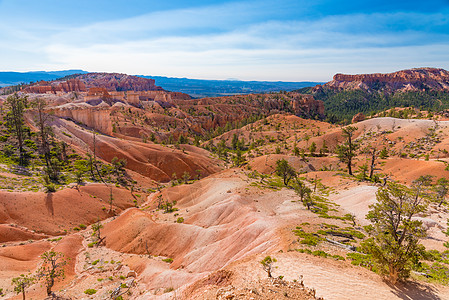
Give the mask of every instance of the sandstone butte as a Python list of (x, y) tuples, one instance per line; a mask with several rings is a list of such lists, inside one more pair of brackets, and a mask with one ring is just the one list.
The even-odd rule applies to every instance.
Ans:
[(382, 73), (353, 75), (338, 74), (334, 75), (333, 80), (321, 86), (314, 87), (315, 91), (323, 87), (337, 90), (354, 89), (362, 89), (366, 90), (377, 89), (382, 89), (388, 92), (401, 91), (416, 91), (428, 89), (435, 90), (440, 90), (449, 91), (449, 72), (443, 69), (431, 68), (418, 68), (414, 69), (404, 70), (392, 73), (380, 74)]
[(48, 93), (65, 92), (63, 93), (72, 92), (84, 92), (91, 88), (104, 88), (109, 91), (144, 91), (163, 90), (162, 88), (155, 85), (154, 79), (150, 79), (116, 73), (87, 73), (89, 74), (78, 75), (74, 78), (72, 78), (62, 81), (56, 80), (51, 82), (41, 81), (34, 85), (24, 88), (24, 92), (31, 93)]

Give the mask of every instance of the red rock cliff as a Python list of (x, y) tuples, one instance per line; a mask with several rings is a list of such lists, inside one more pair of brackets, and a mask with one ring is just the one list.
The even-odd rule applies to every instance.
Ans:
[(41, 81), (32, 86), (26, 87), (23, 91), (27, 93), (46, 93), (67, 92), (65, 93), (72, 92), (83, 92), (87, 90), (83, 82), (78, 79), (68, 79), (70, 80), (59, 82), (61, 81), (55, 81), (51, 82)]
[(379, 73), (373, 74), (348, 75), (342, 74), (338, 74), (334, 75), (333, 80), (324, 85), (325, 86), (334, 89), (341, 90), (348, 89), (383, 90), (389, 92), (393, 92), (398, 90), (407, 91), (409, 90), (414, 91), (427, 89), (438, 90), (449, 90), (449, 72), (443, 69), (429, 68), (419, 68), (417, 69), (404, 70), (392, 73), (384, 74)]

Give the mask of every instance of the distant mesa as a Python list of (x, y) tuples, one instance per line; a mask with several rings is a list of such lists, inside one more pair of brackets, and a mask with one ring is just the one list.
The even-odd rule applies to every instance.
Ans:
[(33, 85), (25, 87), (23, 91), (27, 93), (39, 93), (56, 94), (60, 92), (66, 93), (71, 92), (85, 92), (92, 88), (102, 88), (108, 91), (116, 92), (123, 91), (164, 91), (161, 87), (155, 85), (155, 80), (153, 79), (144, 78), (116, 73), (88, 73), (86, 74), (76, 75), (72, 78), (66, 79), (63, 78), (58, 80), (50, 81), (41, 81)]
[(333, 80), (323, 85), (319, 85), (313, 88), (313, 92), (317, 92), (323, 88), (327, 88), (335, 90), (353, 90), (357, 89), (370, 91), (372, 90), (383, 91), (387, 93), (393, 93), (397, 91), (423, 91), (428, 90), (445, 91), (449, 91), (449, 72), (443, 69), (433, 68), (414, 68), (416, 69), (403, 70), (392, 73), (380, 74), (382, 73), (353, 75), (339, 74), (334, 75)]
[(78, 75), (76, 78), (84, 82), (87, 88), (96, 87), (101, 87), (106, 89), (109, 91), (163, 91), (163, 88), (155, 85), (155, 80), (153, 79), (139, 77), (125, 74), (113, 73), (88, 73), (86, 74)]

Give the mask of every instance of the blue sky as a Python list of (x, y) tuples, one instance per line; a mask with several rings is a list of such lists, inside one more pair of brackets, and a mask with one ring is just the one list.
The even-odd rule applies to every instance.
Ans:
[(415, 67), (438, 67), (449, 69), (449, 1), (436, 0), (418, 1), (325, 1), (281, 0), (235, 1), (154, 1), (150, 0), (106, 1), (62, 1), (0, 0), (0, 71), (15, 71), (79, 69), (90, 71), (120, 72), (134, 74), (213, 79), (237, 78), (242, 80), (329, 81), (335, 73), (383, 73)]

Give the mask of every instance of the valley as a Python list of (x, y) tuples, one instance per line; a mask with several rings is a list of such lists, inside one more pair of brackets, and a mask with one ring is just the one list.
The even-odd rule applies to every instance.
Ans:
[[(431, 299), (449, 299), (448, 223), (449, 129), (445, 97), (440, 98), (441, 109), (392, 104), (373, 108), (342, 106), (337, 119), (331, 120), (338, 111), (334, 98), (320, 95), (323, 89), (343, 99), (347, 94), (369, 93), (380, 98), (392, 93), (447, 93), (447, 71), (427, 70), (418, 80), (396, 75), (336, 76), (332, 82), (309, 90), (199, 98), (177, 91), (166, 91), (154, 80), (116, 73), (88, 73), (22, 87), (2, 89), (0, 131), (0, 299), (22, 299), (22, 294), (14, 291), (10, 281), (23, 275), (37, 276), (43, 265), (43, 253), (63, 253), (65, 276), (59, 276), (51, 289), (61, 299), (374, 299)], [(379, 215), (369, 218), (376, 204), (382, 203), (382, 192), (405, 201), (418, 201), (412, 214), (396, 233), (400, 235), (414, 227), (420, 235), (415, 257), (407, 260), (398, 278), (376, 258), (370, 241), (379, 236), (372, 233)], [(51, 299), (43, 279), (38, 276), (26, 286), (27, 299)], [(23, 112), (14, 120), (13, 108), (24, 101)], [(406, 240), (414, 241), (415, 236), (407, 232)], [(14, 121), (19, 122), (20, 134), (15, 130)], [(409, 209), (402, 203), (393, 209)], [(373, 81), (383, 83), (381, 90)], [(409, 70), (399, 74), (416, 74)], [(442, 77), (430, 76), (438, 71)]]

